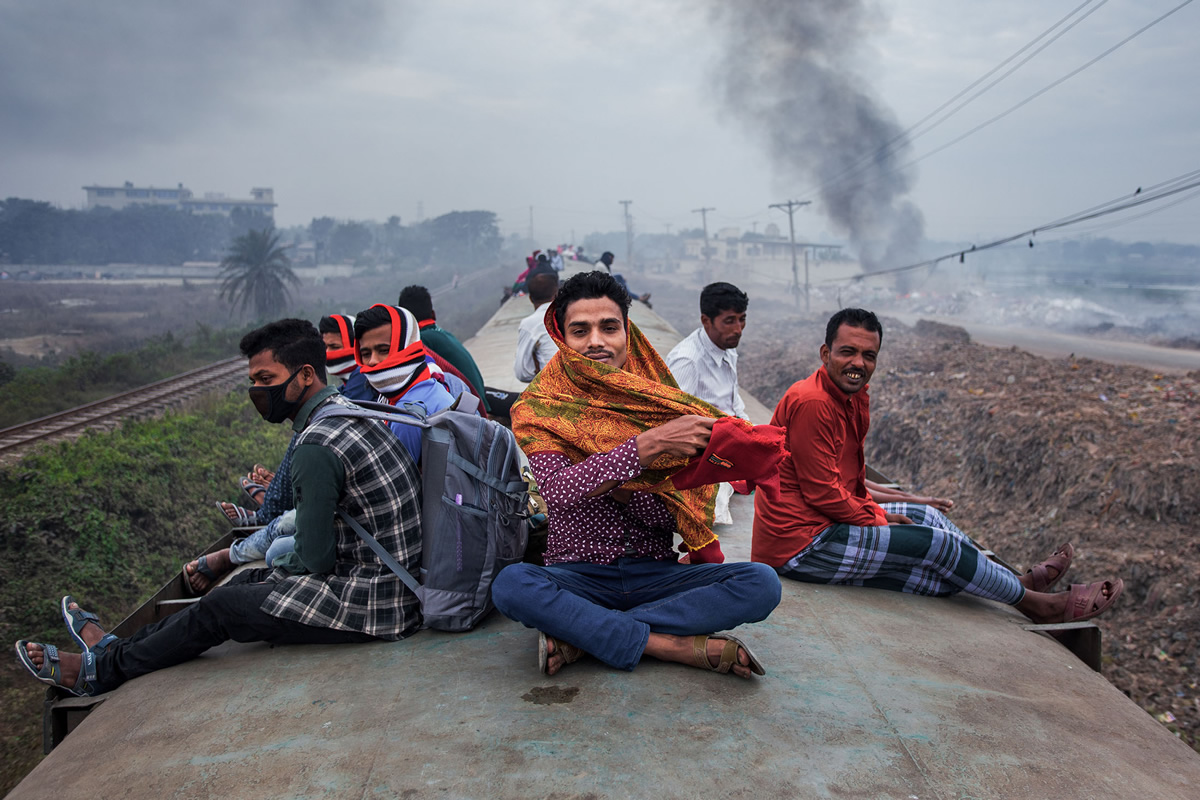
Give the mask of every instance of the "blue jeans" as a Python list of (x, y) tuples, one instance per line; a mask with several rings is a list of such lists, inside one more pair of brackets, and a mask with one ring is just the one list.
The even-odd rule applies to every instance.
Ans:
[(242, 564), (264, 559), (270, 550), (272, 559), (282, 551), (274, 546), (282, 538), (287, 538), (292, 541), (296, 531), (296, 510), (292, 509), (273, 519), (264, 527), (253, 532), (248, 536), (233, 543), (230, 548), (231, 561), (235, 564)]
[(780, 602), (781, 584), (773, 568), (757, 563), (704, 564), (688, 565), (645, 558), (620, 559), (613, 565), (573, 563), (542, 567), (526, 563), (510, 565), (498, 575), (491, 589), (496, 608), (510, 618), (580, 648), (617, 669), (632, 670), (640, 660), (651, 632), (679, 635), (706, 634), (765, 619)]

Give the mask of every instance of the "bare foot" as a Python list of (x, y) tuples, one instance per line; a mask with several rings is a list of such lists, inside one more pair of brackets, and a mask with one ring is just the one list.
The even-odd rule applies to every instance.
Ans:
[(265, 487), (269, 486), (274, 479), (275, 473), (268, 470), (261, 465), (255, 465), (248, 477), (255, 482)]
[[(651, 633), (645, 649), (645, 653), (661, 660), (676, 662), (694, 666), (693, 655), (692, 637), (655, 633)], [(706, 644), (706, 653), (710, 666), (718, 667), (727, 639), (709, 638)], [(730, 671), (741, 678), (750, 678), (752, 674), (749, 656), (744, 648), (738, 647), (737, 658)]]
[[(82, 658), (80, 654), (70, 653), (58, 650), (59, 664), (62, 670), (62, 684), (75, 687), (79, 680)], [(25, 647), (30, 660), (39, 672), (44, 664), (44, 653), (41, 644), (30, 642)]]
[(228, 548), (205, 555), (207, 567), (217, 576), (211, 579), (200, 572), (200, 563), (199, 559), (194, 560), (185, 565), (184, 571), (193, 591), (198, 595), (207, 592), (214, 583), (234, 568), (230, 555), (230, 550)]

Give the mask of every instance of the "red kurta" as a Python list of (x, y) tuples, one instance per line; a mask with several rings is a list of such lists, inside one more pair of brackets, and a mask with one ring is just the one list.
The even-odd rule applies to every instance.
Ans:
[(869, 427), (869, 398), (866, 387), (849, 396), (834, 384), (823, 365), (807, 378), (793, 384), (778, 403), (770, 424), (785, 428), (791, 457), (780, 463), (780, 502), (768, 503), (761, 492), (756, 493), (751, 559), (778, 567), (808, 546), (817, 534), (838, 522), (861, 526), (887, 525), (883, 510), (871, 499), (866, 489), (863, 443)]

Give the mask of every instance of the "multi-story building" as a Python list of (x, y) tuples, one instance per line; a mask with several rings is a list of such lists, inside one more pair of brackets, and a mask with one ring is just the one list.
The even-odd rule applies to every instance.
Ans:
[(147, 205), (166, 206), (203, 214), (221, 214), (228, 215), (236, 208), (258, 211), (272, 218), (275, 206), (272, 188), (251, 188), (249, 198), (231, 198), (222, 193), (210, 192), (198, 197), (181, 183), (174, 188), (138, 187), (127, 181), (121, 186), (88, 186), (82, 187), (87, 193), (87, 208), (105, 207), (119, 209), (134, 205)]

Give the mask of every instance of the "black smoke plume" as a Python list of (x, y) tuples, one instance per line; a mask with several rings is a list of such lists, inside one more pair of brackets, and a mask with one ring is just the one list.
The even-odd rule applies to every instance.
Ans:
[(725, 105), (753, 134), (763, 139), (785, 186), (818, 187), (814, 205), (853, 246), (864, 269), (870, 271), (915, 260), (923, 234), (923, 214), (906, 196), (912, 186), (912, 174), (895, 169), (910, 157), (910, 149), (895, 118), (853, 71), (868, 36), (881, 19), (874, 5), (860, 0), (711, 0), (711, 17), (726, 40), (719, 73)]

